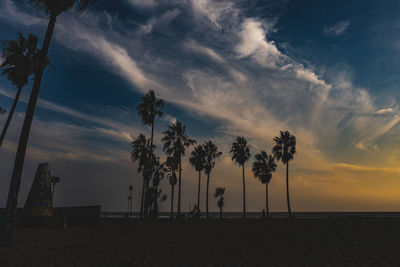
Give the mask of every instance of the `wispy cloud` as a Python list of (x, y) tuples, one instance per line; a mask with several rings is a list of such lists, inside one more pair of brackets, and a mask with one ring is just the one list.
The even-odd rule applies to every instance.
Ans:
[(324, 33), (328, 35), (338, 36), (342, 34), (347, 30), (350, 25), (350, 21), (346, 20), (344, 21), (340, 21), (337, 23), (333, 25), (329, 26), (324, 26)]

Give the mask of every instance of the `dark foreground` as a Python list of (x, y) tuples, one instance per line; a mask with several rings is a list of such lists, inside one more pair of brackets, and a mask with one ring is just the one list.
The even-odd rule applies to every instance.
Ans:
[(0, 250), (0, 266), (152, 266), (156, 265), (173, 266), (211, 265), (216, 266), (263, 266), (267, 265), (280, 266), (288, 265), (315, 266), (337, 265), (366, 266), (389, 266), (400, 265), (400, 219), (367, 219), (355, 218), (343, 219), (297, 219), (247, 220), (225, 220), (173, 222), (167, 220), (155, 222), (113, 223), (109, 222), (90, 227), (74, 227), (67, 229), (58, 228), (48, 229), (19, 229), (16, 233), (14, 247)]

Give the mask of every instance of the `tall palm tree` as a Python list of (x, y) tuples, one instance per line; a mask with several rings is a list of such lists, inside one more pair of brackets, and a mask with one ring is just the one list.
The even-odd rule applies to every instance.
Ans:
[(0, 136), (0, 147), (1, 147), (19, 99), (22, 89), (28, 82), (31, 75), (34, 74), (38, 61), (39, 50), (37, 47), (38, 39), (35, 35), (29, 34), (28, 38), (25, 38), (20, 32), (16, 40), (2, 41), (1, 44), (2, 51), (1, 56), (3, 60), (0, 66), (2, 70), (2, 75), (6, 75), (8, 79), (15, 86), (17, 90), (14, 100), (7, 119)]
[(268, 155), (265, 151), (261, 151), (260, 153), (255, 155), (256, 160), (257, 161), (253, 162), (252, 169), (254, 176), (260, 180), (262, 184), (266, 184), (266, 205), (267, 217), (269, 217), (268, 193), (268, 185), (272, 177), (272, 172), (275, 172), (277, 165), (276, 165), (274, 157), (272, 155)]
[(146, 195), (146, 191), (145, 190), (146, 186), (149, 182), (150, 176), (151, 174), (148, 173), (149, 167), (150, 154), (152, 154), (153, 147), (151, 147), (150, 143), (150, 139), (147, 139), (144, 134), (139, 134), (138, 138), (131, 142), (131, 158), (133, 162), (138, 162), (138, 172), (141, 172), (143, 175), (143, 181), (142, 192), (140, 212), (140, 216), (142, 219), (144, 212), (144, 203)]
[(292, 136), (289, 131), (280, 131), (280, 136), (274, 137), (275, 145), (273, 148), (272, 152), (277, 160), (281, 160), (283, 162), (282, 163), (286, 164), (286, 184), (287, 198), (287, 202), (289, 217), (292, 217), (289, 194), (289, 161), (293, 159), (296, 152), (296, 138), (293, 134)]
[(159, 207), (158, 200), (161, 196), (161, 188), (159, 191), (158, 187), (161, 181), (164, 177), (165, 173), (167, 170), (165, 166), (165, 163), (160, 163), (160, 161), (158, 157), (155, 161), (153, 171), (153, 182), (152, 186), (153, 190), (153, 194), (150, 195), (151, 207), (152, 214), (154, 218), (158, 218)]
[(205, 159), (206, 155), (202, 145), (200, 145), (195, 147), (195, 148), (191, 153), (191, 155), (189, 159), (190, 164), (193, 166), (198, 173), (198, 180), (197, 209), (198, 214), (200, 214), (200, 195), (201, 177), (201, 173), (203, 170), (205, 166)]
[(186, 134), (186, 126), (183, 126), (180, 122), (176, 122), (168, 126), (168, 130), (163, 133), (164, 135), (162, 139), (163, 147), (164, 152), (169, 156), (172, 156), (178, 159), (178, 169), (179, 173), (178, 188), (178, 216), (180, 216), (181, 199), (181, 195), (182, 161), (182, 157), (185, 153), (185, 149), (195, 144), (197, 142), (189, 138)]
[(224, 196), (225, 188), (223, 187), (217, 187), (215, 192), (214, 197), (218, 198), (219, 197), (218, 203), (217, 204), (220, 210), (220, 216), (221, 220), (223, 218), (223, 214), (222, 209), (224, 205)]
[(232, 160), (240, 166), (242, 166), (243, 180), (243, 218), (246, 218), (246, 203), (245, 182), (245, 163), (250, 159), (251, 153), (250, 155), (250, 150), (247, 144), (247, 140), (243, 137), (237, 137), (235, 142), (233, 142), (230, 152), (232, 155)]
[(157, 100), (155, 94), (153, 90), (150, 90), (145, 96), (141, 98), (142, 102), (137, 106), (137, 110), (142, 120), (142, 123), (146, 125), (151, 126), (151, 145), (153, 145), (154, 129), (155, 118), (157, 117), (161, 118), (164, 114), (162, 110), (161, 110), (164, 106), (164, 101), (161, 99)]
[(166, 163), (166, 167), (168, 174), (169, 182), (171, 186), (171, 211), (170, 216), (172, 220), (173, 217), (174, 197), (174, 188), (177, 182), (176, 171), (177, 170), (179, 165), (178, 160), (177, 158), (173, 157), (168, 157)]
[[(164, 101), (161, 99), (157, 101), (155, 94), (153, 90), (150, 90), (146, 95), (141, 98), (142, 103), (138, 104), (136, 108), (138, 112), (143, 124), (151, 126), (151, 131), (150, 146), (153, 147), (154, 130), (155, 118), (157, 117), (161, 118), (163, 116), (163, 112), (161, 110), (164, 106)], [(141, 204), (146, 205), (141, 209), (144, 209), (146, 215), (148, 209), (147, 205), (147, 198), (145, 198), (145, 201)], [(142, 189), (143, 192), (149, 192), (149, 184), (143, 184), (144, 189)], [(144, 194), (146, 197), (146, 193)]]
[(85, 12), (93, 0), (28, 0), (35, 8), (45, 11), (49, 18), (48, 26), (39, 57), (38, 62), (38, 67), (35, 73), (35, 77), (22, 128), (20, 136), (16, 155), (9, 189), (6, 207), (6, 222), (0, 234), (1, 245), (6, 246), (11, 245), (14, 224), (16, 218), (17, 204), (20, 186), (24, 163), (26, 150), (30, 131), (35, 109), (39, 93), (41, 83), (47, 60), (48, 51), (54, 30), (57, 18), (59, 15), (75, 6), (79, 12)]
[(222, 156), (222, 152), (219, 152), (217, 147), (210, 139), (208, 142), (207, 140), (203, 146), (205, 153), (206, 157), (205, 158), (205, 163), (204, 168), (207, 175), (207, 179), (206, 200), (206, 217), (209, 218), (209, 207), (208, 203), (209, 197), (209, 185), (211, 170), (214, 168), (216, 159), (220, 158)]

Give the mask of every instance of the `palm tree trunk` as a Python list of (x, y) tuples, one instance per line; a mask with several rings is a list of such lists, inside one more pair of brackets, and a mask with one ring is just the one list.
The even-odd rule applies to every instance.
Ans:
[(198, 187), (198, 190), (197, 203), (198, 212), (200, 213), (200, 195), (201, 179), (201, 171), (199, 171)]
[(14, 225), (16, 219), (17, 205), (20, 186), (23, 169), (26, 150), (30, 131), (40, 87), (46, 63), (47, 55), (56, 21), (56, 16), (50, 16), (50, 17), (39, 61), (39, 67), (35, 77), (34, 82), (29, 101), (23, 125), (21, 132), (16, 155), (9, 189), (5, 215), (5, 224), (0, 234), (1, 245), (8, 246), (11, 244)]
[(149, 189), (149, 179), (144, 179), (146, 180), (145, 184), (146, 184), (145, 192), (144, 207), (144, 217), (147, 218), (149, 214), (149, 201), (151, 196), (149, 194), (150, 190)]
[(269, 217), (269, 207), (268, 203), (269, 205), (268, 200), (268, 182), (266, 182), (266, 216)]
[(171, 219), (173, 218), (173, 214), (174, 200), (174, 186), (171, 186), (171, 213), (170, 215)]
[(142, 193), (141, 199), (140, 210), (140, 218), (143, 218), (144, 205), (145, 189), (145, 178), (143, 177)]
[(220, 219), (222, 219), (223, 218), (222, 207), (220, 207)]
[(153, 146), (153, 142), (154, 130), (154, 119), (151, 125), (151, 148)]
[(292, 216), (290, 204), (289, 191), (289, 162), (287, 162), (286, 171), (286, 184), (287, 198), (287, 202), (289, 217), (291, 218)]
[(243, 167), (243, 217), (245, 220), (246, 216), (246, 201), (245, 186), (245, 171), (244, 164), (242, 165)]
[(206, 197), (206, 217), (208, 220), (209, 216), (209, 184), (210, 176), (210, 172), (208, 172), (207, 181)]
[(180, 216), (181, 198), (181, 175), (182, 171), (181, 164), (181, 155), (179, 158), (179, 177), (178, 194), (178, 208), (177, 215), (178, 217)]
[(8, 116), (5, 124), (2, 131), (0, 138), (0, 148), (2, 144), (6, 134), (8, 128), (14, 113), (16, 107), (19, 100), (20, 95), (22, 90), (22, 87), (18, 87), (20, 88), (17, 88), (17, 92), (13, 103)]

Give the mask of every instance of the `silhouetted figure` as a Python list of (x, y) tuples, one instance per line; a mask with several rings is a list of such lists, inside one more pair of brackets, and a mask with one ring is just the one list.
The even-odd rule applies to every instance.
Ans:
[(189, 138), (186, 134), (186, 126), (183, 126), (178, 120), (177, 122), (170, 124), (167, 131), (163, 132), (164, 135), (162, 139), (163, 146), (163, 150), (168, 156), (172, 156), (177, 159), (178, 163), (179, 180), (178, 181), (178, 209), (177, 216), (180, 216), (181, 199), (181, 195), (182, 161), (182, 157), (185, 153), (185, 149), (195, 144), (197, 142)]
[(292, 217), (289, 194), (289, 161), (293, 159), (296, 152), (296, 138), (293, 134), (292, 136), (289, 131), (280, 131), (280, 136), (275, 138), (274, 137), (275, 145), (272, 151), (274, 155), (277, 160), (281, 160), (285, 165), (286, 163), (286, 184), (287, 198), (287, 202), (289, 217)]
[(243, 137), (237, 137), (235, 142), (233, 142), (230, 152), (232, 155), (232, 160), (240, 166), (242, 166), (243, 178), (243, 218), (246, 218), (246, 204), (245, 183), (245, 169), (244, 165), (249, 159), (251, 155), (250, 156), (250, 151), (245, 138)]
[(209, 207), (208, 203), (209, 197), (209, 186), (211, 170), (214, 168), (215, 164), (215, 160), (221, 157), (223, 152), (219, 152), (217, 147), (210, 139), (208, 142), (207, 140), (203, 146), (206, 155), (205, 160), (205, 164), (204, 169), (205, 167), (205, 173), (207, 174), (207, 178), (206, 199), (206, 217), (209, 218), (209, 213), (208, 215)]
[[(155, 118), (157, 117), (161, 118), (163, 116), (163, 112), (161, 110), (164, 106), (164, 101), (161, 99), (157, 100), (154, 91), (150, 90), (146, 95), (141, 98), (141, 103), (137, 106), (137, 110), (142, 121), (142, 123), (151, 127), (150, 148), (153, 149), (154, 126), (155, 122)], [(149, 210), (144, 200), (149, 198), (145, 196), (149, 188), (144, 181), (143, 185), (141, 202), (141, 206), (140, 213), (142, 217), (143, 211)]]
[[(268, 185), (272, 177), (272, 172), (275, 172), (277, 165), (276, 165), (274, 157), (272, 155), (268, 155), (265, 151), (261, 151), (260, 153), (255, 155), (256, 160), (257, 161), (253, 162), (252, 169), (254, 176), (260, 180), (262, 184), (266, 184), (266, 205), (267, 217), (269, 217), (268, 193)], [(264, 209), (263, 212), (265, 213)]]
[(218, 203), (217, 204), (220, 210), (220, 219), (224, 218), (223, 217), (223, 211), (222, 211), (224, 204), (224, 196), (225, 188), (219, 187), (217, 187), (215, 192), (214, 197), (218, 198), (219, 197)]
[(205, 157), (206, 155), (202, 145), (197, 145), (191, 153), (191, 155), (189, 159), (190, 164), (193, 166), (198, 173), (198, 181), (197, 200), (197, 205), (195, 206), (198, 210), (197, 214), (200, 214), (200, 196), (201, 178), (201, 174), (202, 170), (204, 170), (205, 161)]
[(7, 246), (11, 244), (13, 230), (17, 208), (17, 205), (22, 174), (26, 150), (32, 122), (41, 84), (42, 78), (47, 62), (47, 57), (49, 48), (56, 22), (58, 16), (64, 12), (76, 6), (78, 10), (80, 12), (85, 12), (92, 1), (88, 0), (48, 1), (49, 0), (31, 0), (30, 3), (36, 8), (40, 10), (44, 10), (49, 17), (49, 22), (38, 61), (38, 67), (35, 72), (35, 77), (24, 120), (17, 149), (10, 185), (6, 208), (6, 223), (0, 234), (0, 241), (2, 246)]
[(5, 75), (10, 82), (16, 87), (17, 91), (11, 108), (5, 124), (0, 135), (0, 148), (4, 140), (6, 133), (11, 121), (16, 107), (19, 100), (22, 89), (28, 82), (30, 77), (35, 73), (38, 65), (38, 60), (40, 51), (37, 47), (38, 39), (35, 35), (29, 34), (28, 38), (26, 38), (19, 32), (17, 40), (1, 41), (1, 47), (2, 49), (1, 54), (2, 62), (0, 66), (3, 75)]

